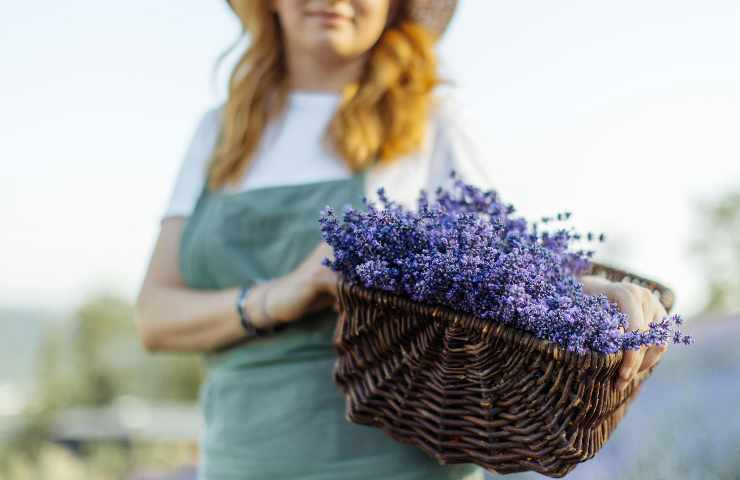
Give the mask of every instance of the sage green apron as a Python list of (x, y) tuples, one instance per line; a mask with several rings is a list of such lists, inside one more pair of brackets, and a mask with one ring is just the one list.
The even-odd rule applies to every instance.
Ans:
[[(200, 441), (199, 479), (204, 480), (251, 479), (278, 480), (287, 479), (324, 480), (430, 480), (443, 479), (482, 478), (482, 470), (473, 464), (442, 466), (415, 447), (396, 442), (377, 428), (352, 424), (346, 420), (344, 398), (333, 382), (332, 371), (335, 358), (332, 341), (337, 314), (330, 307), (320, 312), (311, 314), (268, 337), (253, 338), (232, 347), (204, 354), (207, 376), (199, 394), (205, 425)], [(204, 185), (194, 210), (183, 231), (179, 259), (182, 276), (189, 287), (199, 289), (222, 289), (282, 276), (293, 270), (321, 241), (318, 218), (323, 207), (330, 204), (339, 215), (346, 203), (361, 209), (366, 177), (363, 171), (349, 178), (292, 185), (271, 186), (239, 192), (209, 191)]]

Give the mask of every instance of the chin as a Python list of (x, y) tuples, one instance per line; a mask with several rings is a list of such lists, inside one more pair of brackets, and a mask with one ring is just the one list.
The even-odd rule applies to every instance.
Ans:
[(350, 56), (353, 51), (352, 47), (340, 38), (339, 35), (321, 35), (317, 38), (313, 38), (309, 45), (311, 45), (311, 50), (322, 56), (345, 57)]

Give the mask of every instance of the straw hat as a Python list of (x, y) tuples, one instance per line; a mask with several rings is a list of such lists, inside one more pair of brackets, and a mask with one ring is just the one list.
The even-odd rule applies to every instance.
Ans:
[[(455, 11), (458, 1), (456, 0), (399, 0), (401, 8), (405, 9), (405, 12), (408, 18), (425, 26), (434, 34), (438, 37), (442, 35), (448, 26)], [(227, 0), (229, 6), (233, 8), (231, 0)]]

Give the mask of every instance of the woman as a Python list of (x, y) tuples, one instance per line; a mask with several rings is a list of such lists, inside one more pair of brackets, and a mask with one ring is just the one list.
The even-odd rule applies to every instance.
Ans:
[[(208, 374), (200, 396), (205, 421), (199, 468), (200, 479), (444, 479), (483, 478), (481, 469), (473, 465), (442, 466), (418, 449), (392, 440), (378, 429), (351, 424), (344, 417), (344, 400), (332, 381), (336, 275), (320, 263), (332, 251), (321, 239), (317, 217), (322, 207), (362, 206), (362, 196), (377, 202), (377, 189), (383, 186), (390, 197), (412, 208), (421, 188), (430, 191), (444, 182), (451, 167), (467, 182), (492, 187), (482, 168), (483, 161), (452, 97), (436, 94), (439, 80), (433, 46), (454, 12), (455, 2), (436, 0), (232, 0), (231, 7), (251, 36), (251, 44), (232, 74), (227, 102), (206, 112), (197, 128), (162, 217), (161, 230), (137, 302), (137, 326), (144, 346), (151, 351), (203, 351)], [(627, 286), (589, 282), (592, 291), (606, 291), (628, 309), (637, 327), (659, 313), (653, 303), (637, 301)], [(624, 366), (630, 376), (643, 357), (639, 353)], [(650, 352), (643, 367), (656, 360), (660, 352)]]

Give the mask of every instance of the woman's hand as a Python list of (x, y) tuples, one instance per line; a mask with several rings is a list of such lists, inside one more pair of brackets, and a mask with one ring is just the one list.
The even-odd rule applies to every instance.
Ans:
[[(621, 311), (628, 314), (629, 330), (648, 330), (649, 322), (662, 320), (668, 313), (657, 298), (648, 289), (635, 284), (624, 282), (612, 282), (599, 276), (585, 275), (580, 278), (584, 292), (591, 295), (604, 294), (618, 305)], [(644, 346), (639, 350), (625, 350), (620, 371), (620, 378), (616, 385), (618, 389), (623, 390), (637, 373), (647, 369), (656, 363), (667, 349), (667, 344), (661, 345)]]
[(305, 313), (321, 310), (334, 304), (336, 295), (337, 274), (329, 268), (321, 264), (322, 260), (326, 257), (333, 259), (333, 249), (323, 240), (293, 271), (286, 275), (263, 285), (264, 289), (261, 293), (265, 311), (270, 318), (280, 323), (287, 323), (300, 319)]
[(336, 272), (321, 264), (325, 256), (334, 261), (333, 248), (324, 241), (321, 241), (317, 246), (295, 270), (294, 272), (313, 288), (314, 292), (320, 295), (326, 295), (326, 298), (332, 299), (336, 298), (337, 292), (337, 282), (338, 278)]

